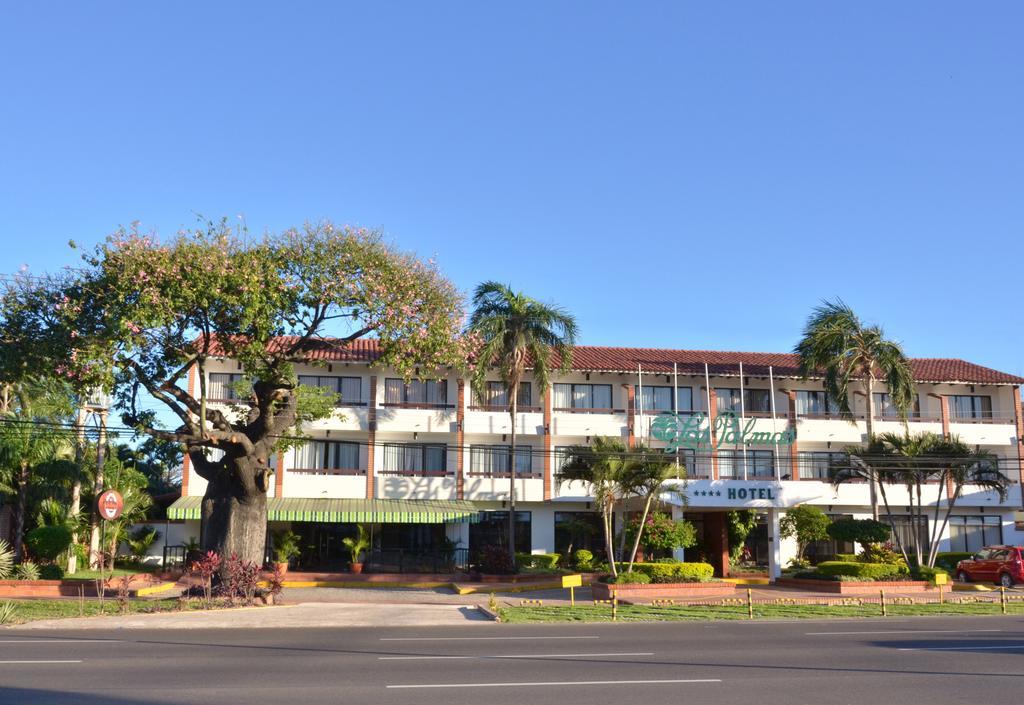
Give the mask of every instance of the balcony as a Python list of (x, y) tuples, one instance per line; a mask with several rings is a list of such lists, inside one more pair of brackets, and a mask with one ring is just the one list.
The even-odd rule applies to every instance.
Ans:
[(362, 498), (366, 496), (366, 484), (365, 471), (350, 471), (316, 470), (312, 471), (291, 470), (284, 472), (282, 497), (303, 498)]
[[(502, 478), (501, 474), (487, 476), (475, 475), (468, 472), (463, 481), (464, 499), (475, 501), (506, 501), (509, 497), (509, 481), (507, 473)], [(518, 474), (515, 483), (517, 501), (543, 501), (544, 497), (543, 477), (533, 474), (527, 478), (519, 479)]]
[[(485, 406), (472, 406), (466, 412), (464, 422), (464, 431), (468, 434), (510, 434), (512, 425), (509, 413), (505, 407)], [(516, 433), (526, 435), (540, 435), (544, 434), (543, 421), (543, 414), (539, 408), (529, 407), (516, 414)]]
[(624, 437), (627, 427), (627, 416), (625, 411), (620, 409), (592, 409), (570, 408), (555, 408), (553, 412), (551, 434), (557, 436), (601, 436)]
[(447, 473), (443, 474), (424, 473), (410, 474), (382, 472), (375, 478), (376, 484), (376, 496), (385, 499), (455, 499), (457, 494), (455, 477)]
[(456, 414), (454, 406), (448, 405), (406, 404), (386, 404), (377, 409), (377, 430), (382, 431), (434, 433), (453, 433), (456, 429)]

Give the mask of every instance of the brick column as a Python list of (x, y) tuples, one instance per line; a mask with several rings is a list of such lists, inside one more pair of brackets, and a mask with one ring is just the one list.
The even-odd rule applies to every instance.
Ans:
[(464, 442), (465, 434), (464, 430), (465, 416), (465, 380), (460, 378), (457, 382), (456, 427), (456, 483), (457, 499), (464, 499), (464, 459), (465, 455)]
[(368, 430), (367, 464), (366, 475), (366, 499), (373, 499), (375, 490), (374, 477), (375, 442), (377, 419), (377, 376), (373, 374), (370, 378), (370, 393), (367, 410)]
[(705, 537), (708, 553), (708, 559), (714, 568), (716, 577), (725, 578), (729, 576), (729, 557), (728, 532), (725, 512), (706, 512), (704, 516)]
[(711, 450), (712, 480), (719, 480), (719, 466), (717, 452), (717, 439), (715, 431), (715, 425), (717, 417), (717, 394), (714, 388), (709, 388), (702, 388), (709, 403), (708, 416), (711, 445)]
[(275, 497), (279, 498), (283, 496), (284, 463), (284, 452), (279, 452), (278, 454), (275, 472)]
[[(1021, 391), (1019, 386), (1013, 387), (1013, 399), (1017, 447), (1018, 473), (1018, 478), (1022, 488), (1024, 488), (1024, 446), (1024, 415), (1024, 408), (1022, 408)], [(1022, 503), (1024, 503), (1024, 489), (1022, 489)]]
[(548, 501), (552, 498), (553, 476), (553, 439), (551, 431), (552, 417), (552, 401), (551, 386), (543, 391), (543, 426), (544, 434), (543, 439), (544, 457), (544, 500)]
[(627, 429), (627, 446), (632, 449), (635, 445), (635, 390), (632, 384), (622, 384), (626, 397)]
[(789, 426), (792, 431), (794, 440), (790, 447), (791, 479), (799, 482), (800, 478), (798, 456), (798, 447), (796, 439), (797, 418), (796, 405), (796, 390), (787, 390), (788, 406), (788, 420)]

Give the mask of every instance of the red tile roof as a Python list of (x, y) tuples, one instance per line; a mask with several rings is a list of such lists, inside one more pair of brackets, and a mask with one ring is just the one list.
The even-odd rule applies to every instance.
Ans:
[[(645, 372), (672, 373), (674, 362), (682, 375), (703, 375), (705, 362), (713, 376), (739, 376), (739, 362), (743, 363), (745, 376), (768, 376), (770, 366), (775, 377), (784, 378), (799, 377), (798, 356), (790, 353), (771, 353), (659, 349), (589, 346), (577, 346), (574, 350), (572, 368), (580, 371), (635, 372), (639, 363)], [(926, 383), (1024, 384), (1023, 378), (955, 358), (911, 358), (915, 381)], [(330, 340), (314, 340), (306, 344), (305, 355), (311, 360), (339, 362), (373, 362), (379, 355), (377, 340), (363, 337), (340, 347)], [(296, 338), (279, 338), (271, 347), (279, 349)]]

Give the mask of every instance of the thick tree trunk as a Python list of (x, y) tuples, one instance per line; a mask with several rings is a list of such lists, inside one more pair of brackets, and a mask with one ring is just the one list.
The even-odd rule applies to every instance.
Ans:
[(22, 463), (19, 473), (19, 480), (12, 536), (14, 547), (14, 563), (21, 563), (24, 557), (23, 552), (25, 518), (27, 507), (27, 496), (29, 480), (29, 471), (27, 463)]
[(235, 466), (218, 474), (208, 483), (202, 504), (202, 551), (215, 551), (225, 560), (233, 554), (243, 560), (263, 564), (267, 525), (267, 489), (269, 474), (268, 468), (254, 458), (243, 457), (227, 461)]

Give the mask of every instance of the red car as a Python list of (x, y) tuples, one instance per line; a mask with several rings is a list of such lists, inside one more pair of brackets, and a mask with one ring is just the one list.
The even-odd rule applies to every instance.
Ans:
[(970, 559), (963, 560), (958, 563), (955, 574), (956, 580), (963, 583), (972, 581), (995, 582), (1007, 588), (1011, 587), (1016, 583), (1024, 583), (1024, 558), (1021, 547), (1003, 545), (984, 547)]

